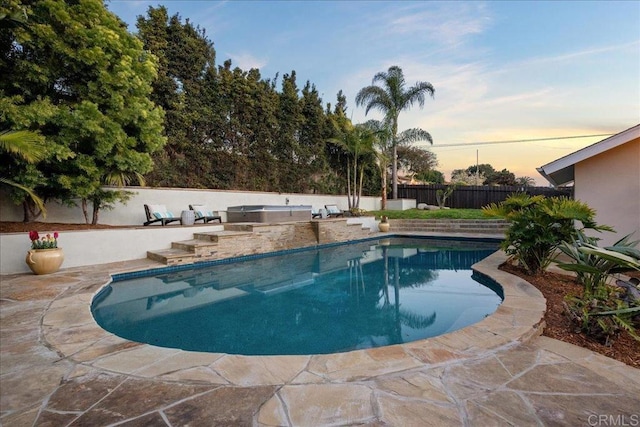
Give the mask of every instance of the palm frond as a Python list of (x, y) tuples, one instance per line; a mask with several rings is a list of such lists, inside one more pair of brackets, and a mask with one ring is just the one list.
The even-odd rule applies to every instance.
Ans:
[(420, 128), (412, 128), (406, 130), (402, 132), (398, 135), (398, 144), (408, 144), (421, 141), (426, 141), (433, 144), (433, 140), (430, 133)]
[(0, 148), (5, 151), (16, 155), (31, 163), (34, 163), (44, 159), (46, 154), (44, 141), (42, 136), (35, 132), (24, 130), (17, 131), (4, 131), (0, 132)]
[(0, 177), (0, 183), (2, 183), (19, 189), (25, 192), (31, 199), (42, 213), (42, 214), (45, 219), (47, 214), (44, 202), (40, 197), (33, 192), (33, 190), (20, 184), (14, 182), (10, 180)]

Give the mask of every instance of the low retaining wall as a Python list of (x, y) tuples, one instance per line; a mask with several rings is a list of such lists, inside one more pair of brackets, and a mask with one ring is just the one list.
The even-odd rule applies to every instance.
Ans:
[[(176, 216), (180, 216), (182, 211), (189, 209), (189, 204), (199, 204), (206, 205), (210, 210), (219, 211), (223, 222), (227, 222), (226, 215), (227, 208), (231, 206), (248, 205), (288, 205), (292, 206), (303, 205), (312, 206), (313, 210), (318, 210), (327, 205), (335, 205), (342, 210), (348, 210), (348, 203), (347, 196), (342, 195), (295, 194), (260, 192), (249, 192), (200, 189), (158, 188), (140, 187), (127, 187), (126, 190), (135, 193), (125, 204), (119, 203), (111, 210), (101, 210), (99, 217), (99, 223), (113, 225), (142, 225), (146, 220), (144, 209), (144, 204), (163, 204)], [(54, 223), (84, 223), (85, 220), (80, 207), (69, 207), (53, 202), (46, 204), (48, 214), (46, 219), (39, 217), (38, 221)], [(23, 216), (22, 206), (15, 205), (4, 193), (0, 191), (0, 221), (23, 221)], [(368, 211), (380, 209), (381, 201), (379, 197), (361, 197), (360, 202), (360, 208)], [(113, 187), (104, 187), (108, 190)]]
[(394, 219), (389, 220), (391, 232), (429, 232), (452, 233), (467, 233), (490, 234), (504, 234), (509, 226), (509, 222), (498, 219), (476, 220), (458, 219)]
[[(60, 232), (59, 245), (64, 251), (66, 257), (61, 269), (76, 267), (147, 258), (147, 251), (172, 247), (171, 242), (193, 239), (194, 233), (222, 231), (224, 226), (216, 223), (216, 225), (183, 226), (177, 225), (140, 227)], [(31, 272), (25, 262), (26, 254), (30, 247), (29, 233), (4, 233), (0, 239), (0, 275)], [(356, 237), (349, 235), (350, 231), (356, 232), (355, 225), (346, 225), (358, 223), (362, 227), (377, 231), (376, 220), (372, 217), (348, 218), (346, 222), (340, 221), (339, 227), (329, 232), (329, 236), (324, 236), (320, 242), (324, 243), (329, 238), (339, 241), (349, 240)], [(333, 220), (320, 220), (319, 235), (327, 231), (326, 225)], [(271, 248), (277, 250), (282, 248)]]
[[(177, 241), (191, 239), (194, 232), (215, 231), (222, 230), (222, 225), (210, 226), (169, 226), (162, 227), (145, 227), (71, 231), (60, 232), (59, 245), (64, 250), (65, 258), (62, 269), (74, 267), (123, 261), (146, 258), (148, 250), (157, 248), (168, 247), (172, 241)], [(0, 274), (9, 274), (30, 272), (25, 262), (26, 254), (30, 247), (28, 233), (9, 233), (1, 235), (0, 244)]]

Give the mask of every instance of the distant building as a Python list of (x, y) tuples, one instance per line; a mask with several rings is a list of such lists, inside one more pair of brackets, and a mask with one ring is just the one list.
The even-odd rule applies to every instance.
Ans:
[(605, 233), (595, 235), (602, 238), (600, 245), (612, 244), (627, 234), (635, 232), (634, 239), (640, 239), (640, 124), (631, 128), (537, 168), (538, 172), (556, 187), (574, 183), (574, 198), (585, 203), (597, 211), (596, 220), (598, 224), (612, 226), (617, 233)]

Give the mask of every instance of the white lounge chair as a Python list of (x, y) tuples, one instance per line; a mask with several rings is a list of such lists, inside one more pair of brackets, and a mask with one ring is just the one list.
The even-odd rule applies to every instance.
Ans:
[(172, 222), (178, 221), (182, 222), (180, 217), (176, 217), (169, 211), (167, 209), (165, 205), (144, 204), (145, 213), (146, 215), (147, 221), (143, 223), (144, 227), (154, 223), (159, 222), (164, 226)]
[(221, 223), (221, 217), (217, 211), (212, 211), (208, 209), (206, 205), (189, 205), (189, 209), (194, 211), (195, 217), (195, 221), (203, 221), (203, 223), (208, 223), (216, 220)]

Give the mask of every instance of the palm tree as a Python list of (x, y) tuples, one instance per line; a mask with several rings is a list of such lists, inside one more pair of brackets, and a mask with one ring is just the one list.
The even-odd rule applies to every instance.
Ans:
[(535, 185), (535, 181), (533, 178), (526, 176), (522, 176), (524, 177), (520, 177), (516, 178), (516, 184), (528, 187), (533, 186)]
[[(42, 137), (38, 133), (26, 130), (16, 131), (5, 131), (0, 131), (0, 150), (21, 158), (29, 163), (36, 163), (45, 157), (45, 148)], [(8, 179), (4, 177), (0, 177), (0, 183), (19, 189), (25, 192), (46, 218), (46, 211), (43, 200), (38, 196), (35, 193), (32, 189)]]
[[(364, 162), (360, 162), (362, 158), (373, 151), (372, 146), (374, 139), (374, 133), (361, 124), (355, 126), (347, 126), (345, 130), (340, 131), (340, 138), (329, 138), (328, 142), (332, 143), (337, 145), (347, 152), (347, 181), (348, 203), (349, 209), (358, 208), (362, 192), (364, 173)], [(353, 168), (353, 175), (350, 174)]]
[(373, 143), (374, 152), (381, 177), (381, 197), (382, 201), (381, 206), (382, 211), (386, 209), (387, 193), (387, 178), (388, 168), (391, 161), (391, 142), (390, 127), (385, 125), (383, 122), (376, 120), (369, 120), (362, 125), (362, 126), (371, 132), (374, 138)]
[[(391, 66), (387, 72), (380, 72), (375, 75), (370, 86), (365, 87), (359, 91), (356, 97), (356, 106), (366, 106), (365, 115), (372, 109), (380, 110), (385, 116), (385, 122), (389, 124), (391, 130), (392, 164), (392, 198), (397, 198), (397, 146), (399, 142), (398, 127), (398, 117), (401, 111), (407, 110), (416, 103), (423, 108), (426, 94), (433, 96), (436, 90), (429, 82), (418, 82), (413, 86), (407, 88), (402, 69), (397, 66)], [(431, 136), (425, 130), (419, 130), (423, 133), (421, 139), (433, 143)], [(383, 86), (376, 86), (376, 82), (381, 82)]]
[[(374, 135), (373, 145), (374, 151), (381, 176), (381, 196), (382, 200), (381, 207), (382, 211), (386, 209), (387, 193), (387, 176), (388, 168), (392, 158), (392, 143), (391, 126), (383, 122), (376, 120), (369, 120), (361, 125)], [(431, 141), (431, 137), (429, 133), (419, 128), (412, 128), (404, 131), (397, 135), (397, 146), (407, 145), (413, 142), (425, 140)]]

